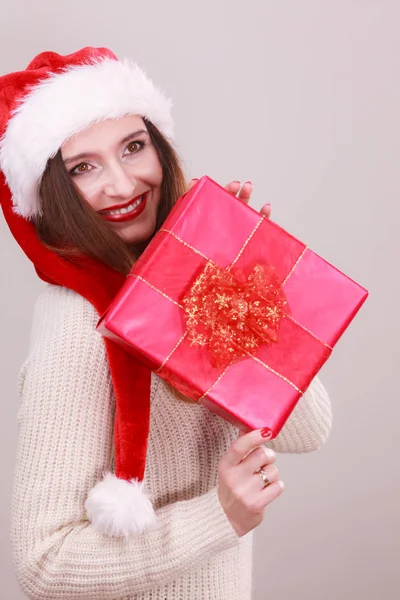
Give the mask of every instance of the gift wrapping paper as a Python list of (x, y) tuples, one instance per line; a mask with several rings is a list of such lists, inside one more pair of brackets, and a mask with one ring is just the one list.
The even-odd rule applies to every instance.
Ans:
[(202, 177), (190, 191), (179, 199), (164, 223), (136, 263), (116, 297), (98, 323), (97, 331), (119, 343), (187, 397), (203, 405), (245, 431), (266, 427), (271, 429), (273, 438), (277, 436), (299, 399), (328, 358), (333, 348), (360, 308), (368, 294), (366, 290), (279, 226), (233, 196), (209, 177)]

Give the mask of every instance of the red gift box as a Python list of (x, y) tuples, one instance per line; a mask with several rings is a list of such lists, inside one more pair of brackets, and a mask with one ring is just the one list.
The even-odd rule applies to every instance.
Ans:
[(98, 323), (97, 330), (121, 344), (186, 396), (202, 404), (240, 428), (247, 430), (269, 427), (276, 437), (299, 399), (331, 353), (332, 349), (366, 299), (368, 292), (280, 227), (237, 199), (208, 177), (202, 177), (189, 192), (179, 199), (161, 228), (136, 263), (116, 297)]

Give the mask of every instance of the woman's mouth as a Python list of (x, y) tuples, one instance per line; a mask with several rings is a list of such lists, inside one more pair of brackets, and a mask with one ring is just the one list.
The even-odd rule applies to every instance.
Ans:
[(133, 199), (127, 203), (116, 208), (115, 207), (112, 209), (99, 211), (99, 215), (103, 218), (109, 221), (116, 222), (122, 222), (135, 219), (137, 217), (142, 213), (146, 206), (146, 202), (149, 192), (146, 192), (140, 196)]

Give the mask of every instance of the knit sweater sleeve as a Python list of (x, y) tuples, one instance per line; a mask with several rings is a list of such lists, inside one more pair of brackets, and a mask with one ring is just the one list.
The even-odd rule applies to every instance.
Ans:
[(302, 453), (314, 451), (320, 449), (325, 443), (329, 437), (332, 426), (332, 413), (330, 400), (326, 390), (318, 377), (315, 377), (306, 391), (297, 403), (295, 407), (278, 436), (273, 440), (266, 444), (277, 452), (288, 453)]
[(130, 539), (106, 537), (96, 532), (85, 516), (84, 504), (88, 491), (111, 466), (113, 442), (112, 437), (114, 411), (109, 370), (105, 367), (103, 339), (95, 330), (97, 316), (89, 303), (78, 295), (64, 288), (49, 286), (39, 297), (35, 310), (30, 352), (20, 374), (21, 406), (18, 419), (20, 430), (17, 453), (12, 514), (12, 547), (18, 580), (26, 595), (35, 600), (56, 600), (63, 597), (72, 600), (98, 600), (128, 597), (134, 593), (145, 592), (172, 581), (197, 567), (215, 555), (238, 544), (240, 539), (234, 531), (219, 502), (216, 488), (198, 497), (165, 505), (156, 512), (160, 526), (155, 530)]

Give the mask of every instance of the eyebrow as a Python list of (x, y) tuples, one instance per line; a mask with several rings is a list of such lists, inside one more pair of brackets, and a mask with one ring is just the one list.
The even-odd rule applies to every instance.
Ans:
[[(97, 156), (96, 153), (90, 152), (83, 152), (85, 153), (78, 154), (64, 159), (64, 164), (66, 165), (75, 161), (90, 157)], [(121, 145), (129, 141), (133, 138), (143, 134), (148, 134), (147, 130), (142, 129), (131, 133), (126, 136), (122, 139), (120, 141), (117, 145)]]

